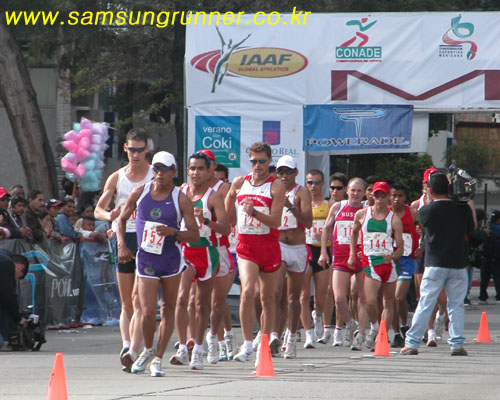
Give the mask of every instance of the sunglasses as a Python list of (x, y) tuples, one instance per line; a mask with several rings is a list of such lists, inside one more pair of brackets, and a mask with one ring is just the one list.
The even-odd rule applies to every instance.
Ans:
[(193, 152), (188, 158), (188, 160), (193, 159), (191, 158), (198, 159), (205, 159), (209, 164), (213, 162), (205, 153), (197, 152)]
[(0, 201), (8, 201), (9, 199), (9, 197), (5, 196), (1, 198), (0, 197)]
[(344, 189), (344, 186), (336, 186), (330, 185), (330, 190), (334, 191), (335, 190), (340, 191)]
[(262, 158), (264, 159), (251, 159), (249, 160), (252, 165), (256, 165), (257, 163), (264, 164), (269, 161), (268, 160), (267, 158)]
[(376, 198), (383, 198), (387, 197), (387, 194), (383, 192), (379, 191), (378, 191), (373, 194), (373, 196)]
[(141, 153), (145, 151), (146, 147), (147, 146), (141, 147), (128, 147), (127, 145), (127, 151), (130, 151), (132, 153)]
[(162, 172), (166, 172), (174, 169), (174, 167), (172, 166), (158, 165), (154, 165), (152, 169), (153, 169), (153, 172), (157, 173)]
[(306, 183), (308, 185), (319, 185), (324, 181), (320, 180), (307, 180)]

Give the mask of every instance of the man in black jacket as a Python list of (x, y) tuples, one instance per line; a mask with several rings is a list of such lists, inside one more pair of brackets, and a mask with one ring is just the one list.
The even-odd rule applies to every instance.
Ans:
[(29, 264), (26, 258), (21, 255), (13, 255), (9, 250), (0, 248), (0, 349), (3, 345), (3, 341), (7, 339), (9, 331), (18, 329), (18, 325), (26, 325), (25, 318), (20, 314), (16, 291), (17, 289), (17, 280), (25, 277), (28, 271)]
[(8, 211), (10, 196), (9, 192), (4, 187), (0, 187), (0, 215), (2, 218), (1, 225), (9, 229), (10, 233), (10, 239), (17, 239), (29, 236), (31, 231), (27, 226), (23, 226), (19, 227), (12, 217)]
[(448, 344), (450, 345), (452, 356), (466, 356), (467, 352), (464, 348), (465, 339), (462, 334), (464, 327), (464, 300), (467, 290), (468, 279), (466, 268), (468, 264), (468, 246), (465, 238), (472, 234), (474, 229), (474, 222), (471, 209), (467, 203), (453, 201), (448, 198), (448, 180), (446, 175), (441, 173), (435, 173), (429, 176), (429, 186), (428, 193), (433, 201), (419, 210), (418, 219), (425, 229), (425, 268), (420, 293), (420, 299), (410, 329), (406, 334), (405, 347), (401, 349), (400, 354), (407, 355), (416, 355), (438, 296), (443, 286), (446, 288), (448, 314), (450, 319)]

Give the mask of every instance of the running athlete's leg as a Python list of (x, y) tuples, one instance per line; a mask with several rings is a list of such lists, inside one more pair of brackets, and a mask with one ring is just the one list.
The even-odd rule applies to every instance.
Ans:
[(329, 328), (331, 323), (334, 307), (334, 297), (333, 290), (331, 285), (332, 277), (332, 270), (328, 269), (327, 285), (327, 289), (325, 295), (325, 300), (323, 310), (323, 322), (325, 326)]
[(368, 315), (369, 319), (372, 324), (377, 324), (379, 315), (378, 306), (378, 296), (379, 290), (381, 286), (381, 282), (374, 279), (370, 277), (366, 276), (364, 283), (364, 290), (366, 297), (366, 308)]
[(359, 294), (358, 287), (357, 287), (354, 275), (352, 275), (351, 278), (350, 283), (350, 287), (349, 306), (352, 317), (354, 320), (358, 321), (358, 310)]
[(356, 287), (359, 295), (358, 306), (358, 312), (359, 332), (363, 334), (365, 333), (368, 323), (369, 319), (367, 309), (367, 303), (364, 285), (365, 276), (364, 278), (364, 272), (361, 271), (353, 275), (354, 281)]
[(180, 285), (178, 290), (178, 294), (175, 315), (175, 322), (177, 333), (179, 343), (183, 345), (186, 344), (187, 338), (187, 330), (189, 322), (188, 305), (192, 280), (194, 273), (193, 267), (189, 266), (181, 275), (180, 281)]
[(160, 279), (146, 278), (139, 277), (138, 283), (139, 289), (140, 302), (142, 310), (142, 315), (141, 324), (144, 340), (145, 348), (149, 349), (153, 348), (155, 329), (156, 331), (156, 320), (157, 300), (158, 290)]
[(134, 310), (133, 306), (132, 297), (133, 287), (134, 289), (135, 273), (133, 272), (129, 273), (125, 273), (117, 272), (117, 280), (122, 307), (121, 306), (120, 321), (120, 330), (123, 342), (130, 342), (130, 321), (133, 315)]
[(179, 286), (181, 279), (181, 273), (172, 277), (161, 279), (162, 294), (161, 305), (161, 321), (159, 327), (156, 356), (162, 358), (172, 334), (175, 318), (176, 301), (177, 299)]
[(212, 307), (210, 317), (210, 331), (212, 335), (216, 335), (219, 327), (223, 318), (224, 312), (227, 307), (226, 299), (227, 295), (226, 288), (227, 287), (226, 282), (228, 275), (224, 276), (226, 277), (215, 278), (214, 287), (212, 294)]
[(215, 285), (215, 275), (209, 279), (202, 281), (198, 279), (196, 282), (197, 283), (196, 306), (196, 322), (195, 343), (202, 346), (210, 316), (211, 302), (213, 289)]
[(197, 286), (191, 281), (187, 310), (189, 321), (188, 323), (187, 336), (190, 339), (194, 339), (195, 335), (196, 315), (196, 300)]
[(348, 300), (347, 296), (349, 291), (351, 274), (347, 272), (337, 270), (333, 270), (332, 277), (332, 284), (334, 295), (336, 311), (336, 317), (337, 327), (341, 328), (343, 322), (349, 322), (352, 318), (349, 308)]
[(272, 330), (273, 323), (275, 310), (275, 305), (274, 303), (276, 287), (279, 279), (279, 270), (272, 272), (260, 272), (259, 277), (260, 291), (262, 307), (262, 333), (270, 334)]
[(259, 276), (259, 266), (252, 261), (245, 259), (239, 258), (238, 262), (241, 285), (240, 307), (239, 311), (243, 337), (245, 341), (252, 341), (253, 325), (255, 321), (255, 308), (254, 304), (255, 290), (255, 286)]
[(303, 327), (307, 331), (312, 329), (311, 321), (310, 300), (311, 295), (310, 290), (311, 280), (313, 272), (311, 267), (309, 266), (306, 270), (303, 284), (300, 296), (301, 315), (301, 319)]
[[(278, 334), (282, 325), (282, 313), (287, 311), (286, 301), (285, 282), (286, 278), (285, 278), (287, 270), (286, 263), (282, 262), (277, 272), (277, 279), (274, 299), (275, 309), (273, 314), (274, 318), (272, 326), (272, 331)], [(283, 305), (282, 301), (284, 292), (285, 294), (285, 302), (284, 309), (282, 309)], [(262, 293), (261, 295), (261, 301), (262, 299)]]
[(130, 324), (130, 337), (131, 339), (130, 350), (133, 354), (138, 353), (143, 340), (142, 329), (141, 330), (142, 311), (138, 290), (138, 281), (136, 277), (132, 297), (134, 312)]
[(386, 282), (382, 284), (383, 305), (383, 309), (382, 318), (385, 320), (387, 328), (391, 326), (394, 313), (395, 294), (397, 281), (389, 283)]
[[(402, 280), (397, 282), (396, 293), (396, 306), (398, 313), (395, 317), (400, 321), (401, 326), (407, 326), (408, 310), (408, 303), (406, 298), (410, 285), (410, 280)], [(399, 325), (397, 328), (399, 329)]]
[(291, 333), (296, 333), (300, 325), (300, 313), (301, 309), (300, 302), (300, 296), (301, 290), (304, 284), (305, 272), (300, 273), (290, 272), (288, 274), (287, 290), (288, 296), (288, 327)]

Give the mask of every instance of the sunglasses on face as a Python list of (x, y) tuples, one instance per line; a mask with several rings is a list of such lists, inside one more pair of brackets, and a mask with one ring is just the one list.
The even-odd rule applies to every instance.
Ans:
[(171, 166), (159, 165), (154, 165), (153, 167), (153, 171), (156, 173), (162, 172), (166, 172), (175, 169)]
[(257, 163), (264, 164), (269, 161), (268, 160), (267, 158), (262, 158), (264, 159), (251, 159), (249, 160), (252, 165), (256, 165)]
[(307, 180), (306, 183), (308, 185), (319, 185), (324, 181), (320, 180)]
[(9, 197), (5, 197), (7, 196), (0, 198), (0, 201), (8, 201), (9, 199)]
[(344, 186), (336, 186), (330, 185), (330, 190), (334, 191), (335, 190), (340, 191), (344, 189)]
[(292, 175), (297, 170), (293, 169), (285, 169), (280, 168), (276, 170), (277, 174), (281, 175), (285, 174), (288, 175)]
[(387, 197), (387, 194), (383, 192), (378, 191), (373, 194), (373, 196), (376, 198), (383, 198)]
[(127, 145), (127, 151), (130, 151), (132, 153), (141, 153), (145, 151), (146, 147), (147, 146), (141, 147), (128, 147)]

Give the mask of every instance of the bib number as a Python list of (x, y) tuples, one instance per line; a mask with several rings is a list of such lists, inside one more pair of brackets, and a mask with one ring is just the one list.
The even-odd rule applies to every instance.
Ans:
[(284, 207), (282, 215), (281, 225), (278, 230), (285, 230), (294, 229), (298, 227), (297, 219), (296, 218), (290, 210)]
[(135, 232), (136, 230), (136, 223), (137, 213), (137, 209), (135, 209), (126, 223), (126, 232)]
[(141, 244), (141, 248), (146, 252), (153, 254), (160, 255), (162, 252), (164, 241), (164, 236), (160, 235), (156, 232), (156, 227), (161, 226), (165, 226), (167, 225), (152, 222), (150, 221), (146, 221), (144, 228), (142, 241)]
[(387, 233), (383, 232), (368, 232), (363, 234), (363, 251), (365, 256), (380, 256), (386, 254), (391, 254), (393, 251), (393, 240)]
[[(265, 235), (270, 233), (270, 229), (269, 226), (265, 225), (260, 221), (256, 218), (244, 212), (242, 207), (238, 207), (238, 232), (242, 234), (257, 235)], [(259, 206), (253, 208), (257, 211), (269, 215), (271, 210), (266, 206)]]
[(321, 235), (325, 224), (326, 220), (322, 219), (323, 220), (313, 220), (313, 222), (311, 228), (306, 229), (306, 242), (307, 244), (316, 245), (320, 244), (320, 240), (316, 239), (316, 235)]
[(403, 236), (404, 246), (404, 251), (403, 256), (410, 256), (412, 252), (413, 246), (412, 235), (407, 233), (403, 233), (402, 236)]
[(211, 234), (211, 230), (208, 226), (203, 224), (204, 217), (205, 218), (209, 218), (207, 219), (211, 220), (211, 212), (208, 210), (203, 210), (203, 216), (201, 220), (197, 217), (198, 228), (199, 230), (200, 238), (209, 238)]

